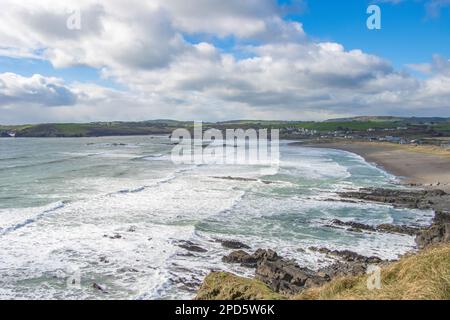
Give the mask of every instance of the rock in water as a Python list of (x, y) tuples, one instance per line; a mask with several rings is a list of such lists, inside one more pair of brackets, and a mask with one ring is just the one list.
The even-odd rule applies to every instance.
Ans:
[(256, 268), (258, 260), (254, 255), (251, 255), (246, 252), (242, 250), (238, 250), (240, 251), (235, 251), (228, 255), (229, 256), (224, 256), (222, 259), (223, 262), (228, 263), (236, 263), (240, 264), (245, 267), (252, 268)]
[(250, 249), (250, 247), (243, 243), (235, 240), (225, 240), (217, 239), (217, 241), (221, 243), (224, 248), (231, 249)]
[(93, 288), (97, 290), (102, 292), (103, 293), (108, 293), (106, 289), (102, 286), (96, 283), (93, 283)]
[(178, 245), (179, 247), (191, 252), (204, 253), (209, 251), (197, 245), (190, 241), (183, 241), (179, 244)]
[(374, 256), (370, 257), (363, 256), (357, 253), (347, 250), (341, 250), (343, 251), (335, 250), (331, 250), (327, 248), (319, 248), (311, 247), (310, 250), (313, 251), (332, 256), (340, 258), (344, 261), (347, 262), (352, 263), (354, 262), (366, 264), (377, 264), (383, 262), (383, 260), (378, 257)]
[(382, 224), (378, 226), (373, 226), (355, 222), (346, 222), (336, 219), (331, 221), (331, 226), (350, 227), (348, 231), (358, 232), (362, 232), (362, 230), (367, 231), (374, 232), (393, 233), (404, 234), (414, 236), (420, 233), (421, 229), (413, 227), (399, 225), (387, 224)]
[(355, 199), (389, 204), (395, 207), (406, 208), (430, 209), (437, 210), (443, 210), (450, 202), (450, 195), (441, 190), (403, 190), (393, 189), (371, 188), (364, 188), (355, 192), (344, 192), (338, 193), (343, 199)]

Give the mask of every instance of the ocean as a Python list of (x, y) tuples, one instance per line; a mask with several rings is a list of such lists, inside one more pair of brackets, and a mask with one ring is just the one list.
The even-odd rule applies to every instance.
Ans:
[[(250, 246), (252, 251), (262, 248), (275, 250), (283, 257), (294, 259), (299, 265), (315, 269), (333, 262), (320, 254), (307, 249), (312, 246), (343, 250), (347, 249), (369, 256), (374, 255), (386, 259), (394, 259), (414, 248), (414, 238), (406, 235), (375, 233), (356, 233), (328, 226), (332, 219), (376, 225), (386, 223), (422, 226), (430, 223), (434, 213), (415, 210), (396, 209), (386, 205), (367, 203), (350, 203), (337, 201), (336, 191), (354, 190), (363, 187), (399, 187), (397, 179), (356, 155), (342, 151), (294, 146), (288, 141), (282, 141), (280, 147), (281, 159), (279, 168), (274, 171), (259, 165), (173, 164), (170, 156), (173, 146), (167, 136), (139, 137), (0, 139), (0, 299), (191, 299), (202, 280), (212, 270), (230, 271), (245, 276), (251, 276), (255, 271), (221, 262), (221, 257), (231, 252), (222, 246), (218, 239), (238, 240)], [(202, 248), (202, 252), (188, 251), (179, 246), (187, 242)], [(94, 283), (99, 284), (105, 291), (93, 288)]]

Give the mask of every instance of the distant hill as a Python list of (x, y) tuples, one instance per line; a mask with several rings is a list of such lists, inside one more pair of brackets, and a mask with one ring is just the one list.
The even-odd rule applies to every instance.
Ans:
[[(204, 123), (204, 128), (232, 129), (239, 128), (245, 129), (250, 128), (258, 129), (263, 128), (273, 129), (271, 128), (284, 129), (288, 132), (298, 129), (308, 129), (320, 132), (341, 131), (347, 131), (362, 132), (371, 129), (395, 129), (401, 127), (423, 127), (423, 131), (430, 129), (445, 135), (450, 135), (450, 118), (433, 117), (427, 118), (413, 117), (409, 118), (397, 117), (366, 117), (360, 117), (333, 119), (321, 122), (249, 120), (239, 120), (211, 123)], [(171, 134), (175, 129), (180, 128), (193, 129), (193, 121), (180, 121), (165, 119), (137, 122), (122, 122), (118, 121), (112, 122), (72, 123), (61, 123), (11, 126), (0, 126), (0, 137), (8, 137), (13, 133), (17, 137), (86, 137), (109, 136), (127, 136), (134, 135)]]
[(413, 124), (441, 123), (445, 123), (450, 122), (450, 118), (438, 117), (404, 117), (382, 116), (361, 116), (357, 117), (345, 118), (331, 119), (324, 122), (397, 122)]
[(0, 133), (15, 132), (16, 137), (85, 137), (108, 136), (152, 135), (153, 134), (170, 134), (176, 128), (185, 126), (186, 123), (175, 121), (171, 121), (155, 120), (157, 121), (133, 122), (105, 122), (87, 123), (43, 124), (23, 126), (13, 127), (15, 126), (0, 126)]

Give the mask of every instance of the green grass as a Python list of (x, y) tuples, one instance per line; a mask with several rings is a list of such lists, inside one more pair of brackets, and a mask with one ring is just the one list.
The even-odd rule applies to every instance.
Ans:
[(31, 125), (10, 125), (12, 126), (4, 125), (0, 125), (0, 131), (21, 130), (31, 127), (33, 126)]
[(274, 292), (263, 283), (257, 280), (242, 278), (226, 272), (213, 272), (205, 279), (202, 286), (197, 295), (196, 300), (282, 300), (287, 298)]
[(382, 269), (381, 276), (381, 289), (377, 290), (369, 290), (367, 286), (367, 275), (356, 277), (349, 277), (335, 280), (322, 287), (308, 290), (294, 299), (323, 300), (425, 300), (450, 300), (450, 245), (447, 244), (426, 250), (416, 255), (408, 256)]
[(257, 280), (242, 278), (232, 274), (222, 272), (212, 273), (207, 277), (198, 293), (197, 299), (204, 300), (278, 300), (282, 299), (301, 300), (450, 300), (450, 243), (430, 248), (417, 254), (406, 256), (397, 262), (391, 263), (381, 269), (381, 289), (369, 290), (367, 286), (368, 274), (354, 277), (347, 277), (336, 279), (321, 287), (311, 288), (296, 296), (283, 296), (274, 292), (264, 284)]
[(440, 124), (433, 126), (433, 130), (434, 129), (439, 132), (446, 134), (450, 134), (450, 123), (445, 123), (447, 124)]
[(304, 123), (296, 125), (297, 127), (314, 130), (321, 131), (332, 131), (345, 130), (362, 131), (366, 131), (371, 128), (374, 129), (395, 128), (399, 126), (399, 123), (376, 121), (377, 122), (371, 121), (350, 121), (348, 122), (316, 122)]
[[(143, 135), (157, 133), (170, 133), (176, 128), (182, 128), (193, 129), (193, 122), (182, 122), (170, 120), (154, 120), (156, 121), (133, 122), (108, 122), (82, 123), (45, 124), (33, 125), (11, 126), (0, 126), (0, 131), (16, 131), (18, 136), (39, 137), (73, 137), (96, 136), (127, 135)], [(234, 129), (238, 128), (247, 129), (251, 128), (256, 129), (264, 128), (271, 129), (279, 129), (291, 127), (315, 130), (320, 132), (339, 131), (366, 131), (369, 129), (394, 129), (397, 127), (407, 126), (405, 121), (390, 121), (384, 118), (376, 118), (368, 117), (368, 121), (354, 120), (319, 122), (278, 121), (243, 120), (213, 123), (203, 123), (204, 129), (212, 128), (225, 129)], [(450, 136), (450, 123), (444, 122), (431, 126), (437, 131)]]
[[(252, 127), (257, 128), (261, 127), (276, 128), (285, 128), (290, 127), (301, 128), (320, 131), (324, 132), (329, 131), (336, 131), (340, 130), (345, 131), (349, 130), (358, 131), (366, 131), (371, 128), (375, 129), (394, 128), (405, 125), (401, 123), (389, 121), (355, 121), (317, 122), (271, 121), (241, 120), (243, 121), (234, 121), (218, 123), (218, 126), (234, 128), (237, 127)], [(213, 127), (216, 124), (212, 124)]]
[(170, 127), (176, 124), (175, 123), (151, 122), (104, 122), (100, 123), (73, 123), (51, 124), (43, 124), (18, 127), (8, 127), (6, 126), (0, 127), (0, 131), (4, 130), (5, 131), (14, 130), (17, 137), (79, 137), (102, 136), (140, 135), (145, 135), (161, 133), (166, 134), (170, 133), (175, 127)]

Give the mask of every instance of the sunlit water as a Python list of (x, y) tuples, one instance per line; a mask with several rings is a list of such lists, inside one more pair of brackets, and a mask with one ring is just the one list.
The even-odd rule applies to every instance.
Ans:
[[(338, 191), (377, 186), (393, 186), (394, 178), (353, 154), (332, 150), (303, 148), (283, 142), (281, 148), (281, 165), (278, 171), (269, 173), (262, 166), (228, 165), (174, 165), (169, 158), (173, 146), (167, 137), (113, 137), (107, 138), (51, 139), (0, 139), (0, 298), (71, 299), (161, 299), (193, 298), (196, 287), (211, 270), (225, 270), (249, 276), (254, 271), (222, 263), (220, 258), (229, 252), (215, 239), (234, 239), (248, 244), (253, 249), (272, 248), (284, 256), (295, 259), (300, 265), (316, 269), (331, 262), (322, 256), (306, 249), (312, 246), (352, 250), (362, 254), (391, 259), (414, 248), (414, 238), (404, 235), (355, 233), (326, 226), (333, 219), (374, 224), (388, 223), (418, 225), (428, 224), (433, 213), (398, 209), (382, 205), (331, 201)], [(203, 253), (188, 252), (178, 246), (180, 241), (190, 241), (209, 251)], [(67, 285), (67, 278), (79, 273), (81, 286)], [(217, 179), (217, 176), (251, 178), (257, 181)], [(109, 292), (104, 293), (93, 288), (92, 283), (98, 283)]]

